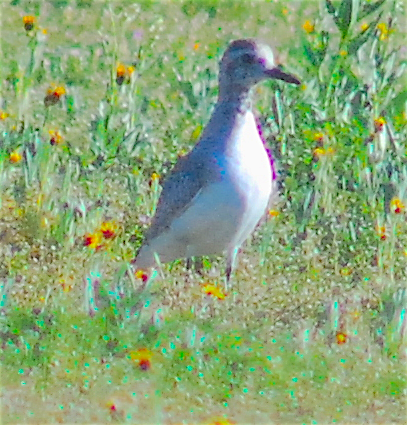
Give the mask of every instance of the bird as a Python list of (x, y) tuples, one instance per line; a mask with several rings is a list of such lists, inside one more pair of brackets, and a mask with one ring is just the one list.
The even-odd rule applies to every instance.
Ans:
[(229, 44), (220, 62), (218, 99), (212, 114), (197, 143), (187, 155), (180, 157), (164, 182), (154, 215), (138, 253), (132, 262), (136, 269), (146, 270), (157, 266), (157, 262), (165, 263), (184, 258), (219, 255), (226, 251), (226, 289), (228, 287), (240, 247), (253, 231), (266, 211), (270, 197), (277, 191), (275, 166), (272, 156), (266, 148), (260, 134), (251, 105), (251, 89), (258, 83), (267, 79), (278, 79), (298, 86), (301, 82), (295, 75), (284, 72), (275, 62), (272, 49), (266, 44), (256, 39), (237, 39)]

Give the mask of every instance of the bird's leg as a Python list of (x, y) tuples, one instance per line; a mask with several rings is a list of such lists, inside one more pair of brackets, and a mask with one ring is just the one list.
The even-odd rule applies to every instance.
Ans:
[(229, 285), (229, 283), (231, 275), (232, 270), (232, 266), (228, 264), (226, 268), (226, 274), (225, 289), (227, 292)]
[(225, 289), (228, 290), (229, 285), (232, 272), (235, 266), (237, 255), (239, 248), (240, 247), (233, 247), (229, 249), (228, 248), (227, 257), (226, 274), (226, 278)]
[(203, 276), (203, 262), (202, 257), (199, 257), (194, 259), (194, 266), (195, 272), (199, 274), (201, 276)]
[(192, 273), (194, 272), (200, 275), (201, 276), (203, 276), (203, 262), (201, 257), (196, 258), (194, 257), (188, 257), (186, 261), (186, 267), (188, 271)]

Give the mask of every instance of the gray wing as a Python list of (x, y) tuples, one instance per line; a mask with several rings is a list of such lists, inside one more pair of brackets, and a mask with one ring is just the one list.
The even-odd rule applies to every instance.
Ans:
[(211, 182), (219, 181), (221, 176), (221, 168), (216, 157), (212, 153), (211, 157), (201, 150), (197, 151), (193, 150), (187, 155), (179, 159), (170, 174), (164, 182), (163, 187), (151, 225), (146, 234), (145, 239), (145, 243), (153, 239), (171, 225), (172, 221), (184, 212), (201, 189)]

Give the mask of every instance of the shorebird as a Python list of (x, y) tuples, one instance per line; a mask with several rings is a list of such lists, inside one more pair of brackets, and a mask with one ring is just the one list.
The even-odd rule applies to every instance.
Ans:
[(227, 253), (226, 282), (227, 288), (236, 260), (237, 254), (242, 244), (253, 231), (265, 212), (271, 195), (276, 191), (276, 174), (272, 157), (268, 155), (260, 134), (251, 108), (250, 95), (251, 88), (262, 80), (275, 79), (298, 85), (300, 81), (293, 75), (284, 72), (275, 64), (272, 51), (269, 46), (253, 39), (240, 39), (230, 43), (220, 62), (218, 101), (210, 119), (195, 147), (185, 156), (180, 158), (165, 181), (150, 228), (146, 233), (144, 242), (133, 262), (136, 268), (144, 270), (156, 266), (158, 258), (160, 263), (170, 262), (177, 259)]

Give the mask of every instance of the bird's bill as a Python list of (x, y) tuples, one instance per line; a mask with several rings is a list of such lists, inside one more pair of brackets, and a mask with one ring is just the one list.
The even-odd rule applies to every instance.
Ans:
[(301, 84), (300, 80), (292, 74), (286, 73), (279, 68), (275, 67), (266, 71), (266, 75), (270, 78), (277, 79), (284, 81), (288, 83), (299, 85)]

